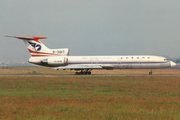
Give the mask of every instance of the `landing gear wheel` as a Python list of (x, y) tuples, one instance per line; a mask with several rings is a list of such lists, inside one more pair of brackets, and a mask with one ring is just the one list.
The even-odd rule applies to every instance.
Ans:
[(149, 72), (149, 75), (152, 75), (152, 72)]
[(87, 70), (82, 70), (79, 72), (75, 72), (75, 75), (91, 75), (91, 70), (93, 69), (88, 70), (90, 69), (85, 69)]
[(91, 72), (90, 71), (86, 74), (91, 75)]

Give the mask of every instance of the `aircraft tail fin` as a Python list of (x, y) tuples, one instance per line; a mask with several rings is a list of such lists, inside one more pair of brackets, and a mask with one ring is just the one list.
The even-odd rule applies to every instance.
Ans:
[(50, 49), (44, 45), (41, 41), (38, 40), (41, 39), (45, 39), (48, 37), (44, 37), (30, 36), (21, 37), (13, 36), (5, 35), (5, 37), (11, 37), (19, 39), (22, 39), (27, 47), (32, 57), (39, 57), (54, 56), (65, 56), (69, 55), (69, 50), (68, 48), (58, 49)]

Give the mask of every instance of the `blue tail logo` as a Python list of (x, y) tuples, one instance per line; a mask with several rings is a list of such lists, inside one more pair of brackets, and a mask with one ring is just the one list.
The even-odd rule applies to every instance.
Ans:
[(41, 50), (41, 46), (42, 45), (38, 44), (32, 42), (28, 42), (36, 51), (40, 51)]

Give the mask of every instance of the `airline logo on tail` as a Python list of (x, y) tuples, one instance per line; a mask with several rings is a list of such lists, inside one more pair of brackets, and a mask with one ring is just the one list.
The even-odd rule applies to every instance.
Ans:
[(41, 50), (41, 46), (42, 45), (38, 44), (32, 42), (28, 42), (36, 51), (40, 51)]

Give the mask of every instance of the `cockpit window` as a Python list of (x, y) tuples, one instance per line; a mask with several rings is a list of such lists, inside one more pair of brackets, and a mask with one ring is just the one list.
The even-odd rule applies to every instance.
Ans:
[(164, 59), (164, 61), (169, 61), (169, 59)]

